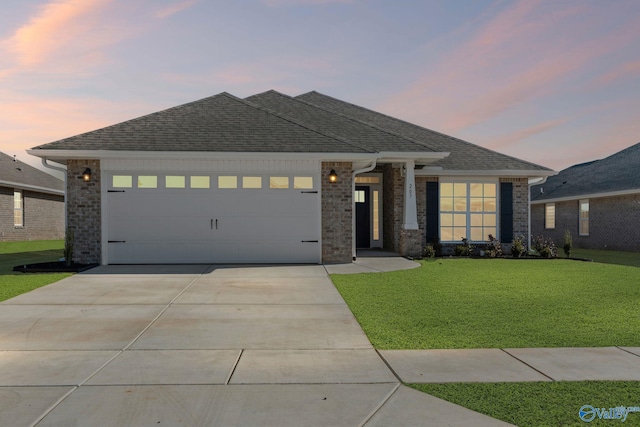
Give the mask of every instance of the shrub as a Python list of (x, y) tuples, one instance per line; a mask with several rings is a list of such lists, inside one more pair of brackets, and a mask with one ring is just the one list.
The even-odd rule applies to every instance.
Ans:
[(470, 243), (467, 238), (462, 238), (462, 243), (461, 245), (457, 245), (454, 250), (454, 254), (457, 256), (472, 256), (474, 253), (474, 246), (470, 244)]
[(485, 256), (492, 258), (499, 257), (503, 256), (503, 250), (500, 241), (490, 234), (489, 233), (488, 239), (489, 237), (489, 242), (486, 247), (485, 252)]
[(436, 255), (436, 251), (433, 245), (431, 244), (427, 244), (423, 249), (423, 257), (428, 258), (434, 258)]
[(432, 242), (431, 244), (433, 248), (435, 251), (435, 256), (438, 257), (442, 256), (442, 252), (443, 246), (440, 241), (439, 237), (435, 237)]
[(567, 229), (564, 234), (563, 243), (563, 249), (565, 254), (568, 259), (569, 259), (572, 248), (572, 237), (571, 232)]
[(538, 254), (540, 256), (544, 258), (557, 258), (557, 249), (552, 239), (550, 238), (545, 239), (543, 236), (533, 238), (533, 244), (534, 248)]
[(511, 247), (511, 252), (513, 257), (517, 258), (521, 257), (527, 253), (527, 247), (524, 240), (525, 239), (523, 235), (518, 235), (520, 236), (514, 236)]

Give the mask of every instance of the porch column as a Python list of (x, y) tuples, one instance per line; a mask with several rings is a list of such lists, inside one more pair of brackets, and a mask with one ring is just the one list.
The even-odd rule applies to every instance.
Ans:
[(402, 227), (405, 230), (418, 230), (419, 228), (417, 220), (417, 213), (416, 190), (414, 168), (416, 163), (412, 160), (408, 160), (405, 164), (406, 169), (405, 174), (404, 208), (404, 219)]

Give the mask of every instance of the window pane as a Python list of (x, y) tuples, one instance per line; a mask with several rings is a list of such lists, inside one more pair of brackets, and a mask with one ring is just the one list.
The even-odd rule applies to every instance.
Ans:
[(208, 176), (191, 176), (190, 179), (190, 188), (201, 188), (206, 189), (210, 188), (210, 177)]
[(23, 219), (22, 210), (15, 210), (14, 213), (14, 226), (19, 227), (23, 226)]
[(354, 194), (354, 201), (357, 203), (364, 203), (365, 201), (365, 191), (363, 190), (356, 190)]
[(455, 183), (454, 186), (454, 196), (459, 197), (466, 197), (467, 193), (467, 184), (465, 183)]
[(471, 214), (470, 217), (471, 218), (470, 225), (473, 227), (479, 227), (483, 225), (483, 215), (481, 214)]
[(497, 238), (497, 231), (495, 227), (484, 227), (484, 235), (487, 241), (488, 239), (488, 235), (490, 234), (496, 238)]
[(553, 203), (547, 203), (549, 204), (545, 204), (545, 228), (548, 229), (554, 229), (555, 227), (555, 204)]
[(360, 183), (365, 184), (377, 184), (381, 181), (379, 177), (365, 176), (357, 176), (355, 179), (355, 183), (358, 184)]
[(481, 198), (471, 198), (470, 201), (470, 209), (468, 209), (472, 212), (482, 212), (483, 210), (483, 199)]
[(294, 177), (294, 189), (312, 189), (313, 187), (313, 178), (311, 177), (303, 177), (298, 176)]
[(454, 227), (454, 231), (453, 240), (459, 241), (463, 238), (467, 238), (467, 231), (466, 227)]
[(237, 176), (219, 176), (218, 179), (218, 188), (221, 189), (236, 189), (237, 187)]
[(453, 195), (453, 184), (451, 183), (441, 183), (440, 186), (440, 193), (441, 197), (452, 197)]
[(494, 214), (484, 214), (483, 217), (484, 226), (487, 227), (493, 227), (495, 228), (497, 224), (496, 221), (496, 215)]
[(157, 176), (138, 176), (138, 180), (137, 187), (140, 188), (157, 188)]
[(451, 228), (441, 228), (441, 241), (450, 241), (454, 240), (453, 235), (453, 229)]
[(472, 226), (471, 231), (471, 240), (474, 241), (481, 241), (488, 240), (488, 236), (486, 239), (484, 236), (483, 228), (481, 227), (477, 228)]
[(497, 188), (497, 184), (484, 184), (484, 197), (496, 197)]
[(496, 199), (492, 198), (485, 198), (484, 203), (484, 211), (487, 212), (495, 212), (496, 210)]
[(454, 201), (454, 208), (456, 212), (466, 212), (467, 210), (467, 202), (466, 198), (455, 198)]
[(472, 183), (471, 185), (470, 183), (470, 195), (473, 197), (482, 197), (483, 195), (483, 184), (476, 183)]
[(115, 188), (132, 188), (132, 176), (128, 175), (124, 176), (125, 175), (114, 175), (112, 179), (112, 186)]
[(379, 233), (380, 229), (379, 224), (379, 191), (374, 189), (373, 194), (373, 207), (372, 211), (373, 221), (373, 240), (376, 241), (380, 240)]
[(262, 177), (244, 176), (242, 179), (242, 187), (244, 188), (257, 189), (261, 189), (262, 187)]
[(466, 214), (454, 214), (454, 226), (465, 226), (466, 228), (467, 222), (467, 218)]
[(440, 201), (440, 210), (443, 211), (449, 211), (447, 212), (453, 211), (453, 199), (451, 198), (442, 198)]
[(185, 188), (185, 176), (166, 176), (165, 179), (165, 184), (166, 188)]
[(440, 225), (444, 227), (448, 227), (453, 225), (453, 214), (441, 214), (440, 217)]
[(285, 189), (289, 188), (289, 177), (283, 177), (271, 176), (270, 179), (270, 188), (275, 189)]

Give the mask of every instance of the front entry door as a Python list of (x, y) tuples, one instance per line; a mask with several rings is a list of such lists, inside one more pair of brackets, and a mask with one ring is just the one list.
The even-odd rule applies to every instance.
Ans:
[(371, 242), (370, 234), (371, 230), (370, 217), (370, 188), (367, 186), (356, 186), (355, 192), (356, 226), (356, 248), (370, 248)]

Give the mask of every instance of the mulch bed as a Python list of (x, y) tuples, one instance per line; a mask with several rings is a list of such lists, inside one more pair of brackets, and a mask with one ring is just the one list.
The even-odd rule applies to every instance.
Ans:
[(13, 271), (28, 273), (45, 273), (68, 272), (82, 272), (99, 265), (100, 264), (83, 264), (73, 263), (69, 266), (66, 265), (64, 261), (58, 261), (56, 262), (51, 262), (31, 264), (17, 266), (13, 267)]

